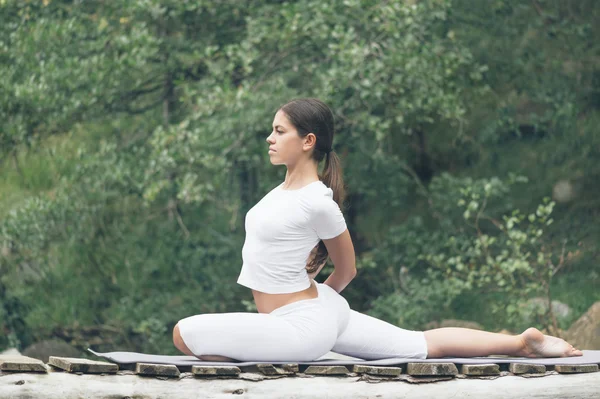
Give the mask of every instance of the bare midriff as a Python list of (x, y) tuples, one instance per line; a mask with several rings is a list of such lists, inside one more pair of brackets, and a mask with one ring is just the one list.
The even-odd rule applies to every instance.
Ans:
[(276, 309), (285, 305), (302, 300), (317, 298), (318, 294), (317, 288), (313, 280), (311, 280), (311, 286), (305, 290), (292, 293), (278, 294), (270, 294), (254, 290), (252, 290), (253, 295), (256, 306), (259, 313), (270, 313)]

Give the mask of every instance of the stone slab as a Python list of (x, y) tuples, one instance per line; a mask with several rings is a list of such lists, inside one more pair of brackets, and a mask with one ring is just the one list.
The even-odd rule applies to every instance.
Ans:
[(48, 371), (46, 366), (41, 360), (19, 355), (4, 355), (0, 357), (0, 371), (23, 372), (42, 372), (47, 373)]
[(546, 367), (543, 365), (515, 363), (509, 363), (509, 371), (514, 374), (542, 374), (546, 372)]
[(600, 370), (598, 364), (589, 364), (587, 365), (555, 365), (554, 370), (561, 374), (582, 373), (596, 372)]
[(305, 374), (314, 375), (346, 375), (350, 373), (348, 369), (344, 366), (339, 365), (335, 366), (313, 366), (308, 367), (304, 372)]
[(298, 373), (299, 371), (299, 365), (295, 363), (289, 363), (287, 364), (282, 364), (283, 371), (284, 370), (293, 373)]
[(472, 376), (485, 376), (500, 375), (500, 366), (497, 364), (485, 364), (471, 365), (465, 364), (461, 366), (461, 374)]
[(67, 371), (67, 372), (92, 374), (101, 373), (116, 373), (118, 370), (118, 365), (112, 363), (88, 360), (89, 359), (73, 358), (50, 356), (48, 364), (57, 368)]
[(262, 373), (266, 375), (287, 375), (294, 374), (294, 372), (286, 370), (282, 367), (277, 367), (272, 364), (264, 363), (258, 363), (257, 366), (258, 370)]
[(414, 376), (454, 376), (458, 374), (458, 369), (454, 363), (407, 363), (407, 374)]
[(402, 368), (398, 367), (389, 367), (373, 366), (357, 365), (353, 365), (353, 372), (359, 374), (366, 374), (380, 376), (394, 376), (392, 377), (399, 376), (402, 372)]
[(192, 366), (191, 372), (196, 376), (238, 376), (241, 372), (240, 368), (233, 366)]
[(144, 363), (137, 363), (135, 373), (139, 375), (152, 376), (175, 377), (179, 377), (180, 373), (179, 369), (173, 365), (156, 364)]

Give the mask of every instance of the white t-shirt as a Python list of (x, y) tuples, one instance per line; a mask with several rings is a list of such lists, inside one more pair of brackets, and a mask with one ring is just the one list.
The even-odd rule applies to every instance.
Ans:
[(345, 219), (338, 205), (333, 199), (333, 191), (320, 181), (316, 181), (296, 190), (285, 190), (282, 183), (267, 194), (246, 214), (245, 225), (246, 237), (242, 252), (243, 264), (237, 283), (260, 292), (273, 294), (298, 292), (310, 287), (310, 280), (306, 271), (306, 265), (311, 251), (321, 239), (335, 238), (346, 230)]

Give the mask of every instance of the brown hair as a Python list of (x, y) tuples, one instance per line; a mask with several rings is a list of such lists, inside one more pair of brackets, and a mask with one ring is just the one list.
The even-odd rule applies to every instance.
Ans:
[[(340, 159), (333, 150), (334, 124), (334, 117), (330, 108), (320, 100), (313, 98), (294, 99), (283, 106), (279, 109), (284, 112), (289, 120), (296, 129), (299, 137), (306, 137), (310, 132), (316, 135), (316, 144), (311, 157), (319, 163), (325, 158), (325, 164), (322, 175), (318, 175), (320, 180), (333, 191), (333, 198), (342, 210), (345, 197), (345, 192)], [(322, 240), (317, 245), (317, 253), (307, 267), (307, 273), (314, 273), (321, 264), (328, 260), (328, 252)]]

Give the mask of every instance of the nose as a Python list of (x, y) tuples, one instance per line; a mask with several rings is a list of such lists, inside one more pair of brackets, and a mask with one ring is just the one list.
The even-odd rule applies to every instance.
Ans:
[(271, 132), (267, 138), (266, 137), (266, 141), (270, 144), (273, 144), (274, 142), (273, 138), (272, 140), (273, 133)]

